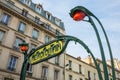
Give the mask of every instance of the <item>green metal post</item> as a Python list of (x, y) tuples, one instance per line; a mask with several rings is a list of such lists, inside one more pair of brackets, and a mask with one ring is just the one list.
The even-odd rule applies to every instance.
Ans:
[(107, 69), (107, 65), (105, 57), (103, 48), (102, 43), (100, 37), (100, 36), (96, 27), (92, 19), (90, 19), (92, 18), (88, 16), (89, 18), (89, 20), (95, 31), (98, 41), (101, 54), (103, 66), (104, 72), (105, 80), (109, 80), (108, 72)]
[(99, 19), (94, 15), (92, 16), (97, 20), (101, 27), (105, 36), (108, 47), (110, 55), (111, 60), (112, 72), (113, 80), (116, 80), (115, 69), (114, 68), (114, 64), (112, 52), (111, 48), (108, 37), (107, 36), (107, 35), (103, 26)]
[[(81, 11), (85, 13), (86, 15), (87, 17), (88, 15), (89, 21), (86, 22), (90, 22), (94, 29), (97, 36), (98, 41), (100, 49), (103, 62), (103, 66), (105, 73), (104, 72), (105, 80), (108, 80), (109, 78), (107, 69), (107, 65), (105, 60), (106, 60), (103, 52), (104, 52), (102, 45), (102, 42), (101, 42), (99, 34), (97, 29), (91, 17), (91, 16), (95, 18), (97, 20), (101, 27), (103, 32), (106, 39), (106, 40), (108, 47), (110, 55), (111, 60), (112, 72), (113, 80), (116, 80), (115, 72), (114, 67), (114, 63), (111, 49), (109, 41), (105, 31), (102, 24), (101, 23), (97, 17), (87, 9), (85, 7), (81, 6), (78, 6), (74, 8), (71, 10), (70, 16), (73, 17), (75, 11)], [(86, 21), (85, 19), (84, 21)], [(105, 61), (105, 62), (104, 63), (104, 61)]]
[[(113, 80), (116, 80), (115, 69), (114, 68), (114, 64), (112, 52), (111, 48), (108, 37), (107, 36), (107, 35), (103, 26), (99, 19), (92, 13), (88, 10), (86, 8), (87, 13), (88, 11), (88, 16), (92, 16), (93, 17), (97, 20), (101, 27), (105, 37), (108, 47), (111, 61), (112, 71)], [(92, 24), (92, 23), (91, 22), (91, 24)]]
[(24, 61), (23, 62), (21, 71), (20, 76), (20, 80), (25, 80), (27, 68), (28, 63), (27, 52), (28, 51), (25, 51), (24, 56)]
[[(92, 56), (94, 62), (97, 70), (98, 76), (99, 77), (99, 80), (103, 80), (100, 68), (92, 52), (91, 51), (85, 43), (79, 39), (75, 37), (72, 36), (59, 36), (57, 37), (58, 39), (63, 39), (66, 40), (66, 43), (65, 46), (67, 46), (69, 42), (69, 41), (74, 41), (77, 42), (85, 48), (87, 52), (90, 53), (91, 56)], [(66, 48), (66, 47), (65, 48)]]
[[(99, 80), (103, 80), (100, 68), (94, 56), (88, 47), (84, 42), (79, 39), (75, 37), (69, 36), (59, 36), (55, 39), (60, 40), (61, 40), (61, 39), (65, 41), (65, 43), (61, 52), (62, 54), (64, 52), (69, 42), (69, 41), (73, 41), (77, 42), (83, 46), (86, 50), (89, 54), (90, 52), (90, 54), (92, 57), (96, 67), (98, 73), (99, 79)], [(32, 49), (29, 53), (28, 55), (27, 50), (24, 52), (24, 61), (22, 67), (20, 76), (20, 80), (25, 80), (27, 67), (28, 63), (28, 61), (30, 57), (34, 52), (35, 51), (38, 49), (34, 50), (36, 49)], [(46, 44), (45, 44), (41, 46), (46, 46)], [(49, 44), (53, 42), (51, 40), (51, 42)], [(20, 45), (24, 45), (26, 44), (22, 44)], [(39, 47), (38, 46), (38, 48), (39, 48)], [(52, 58), (52, 57), (51, 56), (51, 58)], [(46, 60), (47, 60), (47, 59), (46, 58)]]

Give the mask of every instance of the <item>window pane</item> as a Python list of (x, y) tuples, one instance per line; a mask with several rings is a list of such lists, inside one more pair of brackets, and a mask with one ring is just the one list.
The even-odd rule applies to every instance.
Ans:
[(32, 44), (31, 43), (30, 50), (31, 50), (37, 47), (35, 46), (37, 45)]
[(0, 44), (2, 42), (5, 32), (4, 31), (0, 31)]
[(18, 31), (23, 33), (25, 30), (26, 24), (22, 22), (20, 22), (19, 26)]
[(13, 2), (10, 0), (8, 0), (7, 3), (8, 6), (12, 8), (13, 6), (14, 8), (14, 2)]
[(29, 0), (25, 0), (25, 4), (30, 5), (31, 3), (31, 1)]
[(50, 38), (47, 34), (45, 37), (45, 43), (48, 43), (50, 40)]
[(33, 32), (32, 36), (34, 39), (38, 39), (38, 30), (34, 29)]
[(59, 37), (60, 33), (59, 30), (56, 30), (56, 35), (58, 35)]
[(8, 70), (13, 71), (16, 69), (17, 57), (13, 56), (10, 56), (8, 67)]
[(69, 80), (72, 80), (72, 75), (69, 75)]
[(69, 60), (69, 69), (72, 70), (72, 62), (73, 61)]
[(56, 19), (55, 18), (55, 22), (59, 27), (60, 23), (60, 20)]
[(32, 65), (28, 63), (27, 67), (27, 71), (32, 73)]
[(56, 56), (55, 59), (55, 64), (59, 65), (59, 56)]
[(51, 20), (51, 15), (47, 13), (46, 14), (46, 18), (49, 20)]
[(38, 23), (39, 23), (40, 19), (41, 18), (35, 17), (35, 22)]
[(82, 73), (81, 66), (80, 64), (79, 66), (79, 73), (81, 74)]
[(22, 11), (22, 15), (27, 16), (28, 13), (29, 12), (23, 9)]
[(47, 78), (48, 68), (44, 66), (42, 68), (42, 73), (41, 77), (43, 78)]
[(38, 6), (37, 5), (36, 10), (38, 13), (41, 13), (42, 8), (41, 8)]
[(94, 73), (94, 80), (96, 80), (96, 73)]
[(4, 13), (3, 13), (1, 22), (7, 25), (10, 17), (8, 14)]
[(58, 80), (58, 75), (59, 71), (55, 70), (54, 73), (54, 80)]
[(13, 48), (14, 46), (14, 49), (19, 50), (19, 44), (20, 44), (25, 41), (19, 38), (16, 38)]
[(90, 71), (88, 71), (88, 79), (91, 80)]

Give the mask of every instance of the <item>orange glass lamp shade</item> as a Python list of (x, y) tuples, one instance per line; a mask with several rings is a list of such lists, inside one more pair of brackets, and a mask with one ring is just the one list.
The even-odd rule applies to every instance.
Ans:
[(73, 18), (75, 21), (79, 21), (83, 20), (86, 15), (84, 12), (80, 11), (76, 11), (73, 16)]
[(23, 51), (24, 51), (28, 50), (28, 46), (24, 45), (25, 46), (20, 46), (20, 50)]

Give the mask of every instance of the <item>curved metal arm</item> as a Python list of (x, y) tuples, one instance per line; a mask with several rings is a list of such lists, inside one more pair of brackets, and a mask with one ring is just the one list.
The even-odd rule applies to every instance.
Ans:
[(103, 65), (104, 72), (105, 80), (109, 80), (109, 78), (108, 73), (106, 60), (103, 48), (102, 42), (100, 38), (100, 36), (97, 29), (95, 24), (94, 23), (91, 17), (88, 15), (89, 21), (93, 27), (95, 31), (98, 41), (101, 54)]
[[(79, 42), (78, 43), (83, 46), (86, 50), (92, 57), (96, 67), (99, 78), (99, 80), (103, 80), (100, 68), (93, 54), (86, 44), (84, 42), (77, 38), (72, 36), (57, 36), (56, 39), (64, 39), (66, 42), (66, 44), (64, 45), (69, 45), (67, 44), (71, 41)], [(65, 46), (64, 50), (66, 47), (67, 46)]]
[[(108, 47), (111, 60), (112, 72), (113, 80), (116, 80), (116, 77), (114, 68), (114, 64), (112, 52), (108, 38), (104, 28), (102, 24), (98, 18), (90, 11), (84, 7), (80, 6), (83, 12), (84, 11), (86, 13), (89, 18), (90, 18), (90, 16), (94, 17), (98, 22), (100, 25), (104, 34)], [(94, 26), (95, 26), (93, 22), (94, 21), (90, 22), (92, 21), (88, 21)]]
[(111, 48), (108, 37), (107, 36), (107, 35), (103, 26), (99, 19), (93, 14), (93, 17), (97, 20), (100, 25), (105, 36), (108, 47), (110, 55), (111, 60), (112, 72), (113, 80), (116, 80), (116, 77), (114, 68), (114, 64), (112, 52)]

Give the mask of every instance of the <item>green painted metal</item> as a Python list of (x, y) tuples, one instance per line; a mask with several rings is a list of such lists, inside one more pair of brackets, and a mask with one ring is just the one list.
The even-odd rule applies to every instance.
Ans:
[(24, 59), (21, 71), (20, 76), (20, 80), (25, 80), (27, 68), (28, 62), (27, 51), (25, 51), (24, 54)]
[(108, 47), (110, 56), (111, 61), (112, 71), (113, 80), (116, 80), (116, 77), (114, 65), (113, 57), (111, 48), (108, 37), (107, 36), (106, 32), (102, 24), (98, 18), (93, 14), (92, 14), (95, 19), (97, 20), (100, 25), (105, 36)]
[(100, 68), (93, 54), (86, 44), (81, 40), (75, 37), (71, 36), (57, 36), (58, 39), (62, 39), (66, 40), (65, 47), (64, 45), (63, 52), (65, 50), (67, 46), (70, 41), (74, 41), (77, 42), (85, 48), (86, 50), (92, 57), (96, 67), (99, 79), (99, 80), (103, 80)]
[(61, 49), (60, 53), (57, 54), (47, 58), (41, 61), (34, 63), (37, 64), (43, 61), (47, 60), (56, 56), (59, 55), (64, 52), (67, 46), (70, 41), (74, 41), (77, 42), (85, 48), (87, 52), (91, 55), (95, 64), (98, 74), (100, 80), (103, 80), (101, 73), (101, 71), (97, 62), (96, 61), (96, 60), (90, 49), (88, 47), (84, 42), (77, 38), (72, 36), (57, 36), (55, 40), (52, 41), (37, 48), (32, 50), (28, 53), (26, 50), (24, 53), (24, 61), (22, 67), (20, 76), (20, 80), (25, 80), (26, 74), (27, 65), (28, 65), (30, 57), (33, 56), (31, 55), (35, 53), (34, 52), (41, 48), (42, 48), (56, 41), (58, 41), (62, 40), (64, 44), (62, 50)]
[[(83, 46), (86, 50), (92, 57), (96, 67), (98, 73), (99, 79), (99, 80), (103, 80), (103, 78), (101, 74), (101, 71), (97, 62), (96, 61), (95, 57), (94, 56), (86, 44), (82, 41), (75, 37), (71, 36), (58, 36), (57, 35), (56, 40), (54, 40), (46, 44), (42, 45), (42, 47), (41, 46), (35, 49), (33, 49), (28, 53), (26, 50), (24, 53), (24, 61), (22, 67), (20, 76), (20, 80), (25, 80), (26, 75), (26, 71), (28, 63), (29, 63), (29, 59), (35, 51), (41, 48), (44, 46), (46, 46), (50, 44), (55, 41), (63, 40), (64, 44), (62, 50), (56, 55), (54, 55), (41, 61), (36, 62), (35, 64), (36, 64), (43, 61), (47, 60), (58, 55), (59, 55), (64, 52), (67, 46), (70, 41), (74, 41), (77, 42)], [(102, 29), (104, 33), (108, 46), (110, 53), (111, 60), (112, 66), (112, 68), (113, 80), (116, 80), (115, 72), (114, 68), (114, 64), (113, 60), (112, 53), (108, 38), (107, 37), (106, 33), (101, 23), (97, 17), (93, 15), (90, 11), (85, 8), (81, 6), (79, 6), (75, 7), (75, 8), (71, 10), (70, 16), (72, 17), (74, 13), (75, 10), (80, 10), (84, 12), (85, 12), (89, 19), (90, 20), (86, 22), (90, 22), (94, 29), (98, 40), (99, 46), (101, 53), (103, 65), (105, 80), (109, 80), (108, 74), (106, 61), (103, 48), (101, 40), (97, 29), (96, 26), (93, 21), (91, 17), (92, 16), (97, 19), (97, 20), (101, 26)], [(23, 45), (22, 43), (21, 45)]]
[(105, 80), (109, 80), (107, 68), (106, 64), (106, 60), (104, 55), (104, 51), (102, 46), (102, 42), (101, 42), (99, 34), (95, 24), (94, 23), (91, 17), (91, 16), (95, 18), (97, 20), (101, 27), (103, 32), (106, 39), (106, 40), (108, 47), (110, 55), (112, 68), (112, 72), (113, 80), (116, 80), (116, 77), (114, 67), (114, 63), (113, 59), (112, 52), (108, 38), (104, 28), (100, 21), (94, 14), (84, 7), (82, 6), (78, 6), (74, 8), (71, 10), (70, 16), (73, 17), (75, 11), (82, 11), (83, 12), (88, 16), (89, 20), (87, 21), (88, 20), (84, 20), (82, 21), (90, 22), (94, 29), (96, 33), (99, 45), (101, 53), (103, 64), (104, 71), (105, 73), (104, 72)]
[[(28, 56), (27, 58), (28, 53), (27, 55), (28, 50), (24, 51), (23, 50), (24, 58), (24, 59), (21, 71), (20, 76), (20, 80), (25, 80), (26, 72), (27, 67), (28, 63)], [(27, 42), (26, 44), (25, 40), (23, 43), (19, 44), (19, 46), (27, 46), (28, 47), (29, 46)]]
[[(63, 49), (62, 49), (64, 46), (63, 39), (57, 39), (59, 40), (54, 40), (39, 47), (35, 49), (33, 53), (32, 54), (29, 59), (30, 59), (30, 62), (33, 66), (33, 64), (37, 64), (41, 62), (45, 61), (51, 58), (61, 54), (63, 51)], [(32, 61), (33, 59), (33, 63)]]
[(105, 80), (109, 80), (108, 72), (107, 67), (107, 65), (104, 53), (103, 46), (101, 41), (100, 36), (96, 27), (92, 19), (90, 18), (89, 17), (90, 22), (94, 29), (96, 33), (97, 38), (98, 40), (99, 46), (101, 53), (102, 60), (104, 72)]

